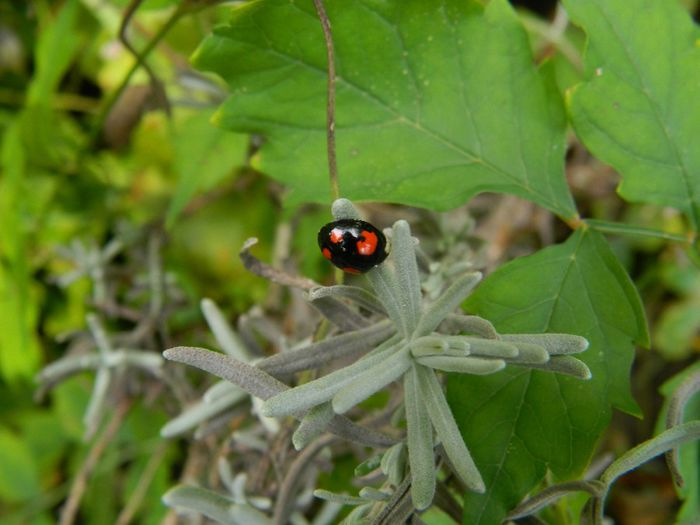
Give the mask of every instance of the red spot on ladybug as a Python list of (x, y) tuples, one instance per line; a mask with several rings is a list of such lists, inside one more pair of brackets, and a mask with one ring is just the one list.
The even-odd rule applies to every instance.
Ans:
[(386, 247), (386, 239), (382, 232), (374, 226), (367, 222), (355, 219), (342, 219), (329, 223), (322, 227), (318, 234), (318, 243), (324, 257), (331, 261), (334, 265), (346, 272), (356, 274), (365, 272), (384, 261), (387, 256)]
[(359, 255), (368, 256), (374, 253), (376, 249), (378, 240), (377, 236), (375, 233), (365, 230), (361, 232), (360, 240), (356, 243)]

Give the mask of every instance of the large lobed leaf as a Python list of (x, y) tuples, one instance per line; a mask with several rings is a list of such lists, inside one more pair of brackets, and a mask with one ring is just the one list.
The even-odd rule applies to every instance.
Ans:
[[(337, 65), (337, 141), (341, 192), (350, 199), (391, 201), (443, 210), (462, 204), (471, 196), (482, 191), (508, 192), (531, 200), (566, 218), (576, 213), (563, 176), (565, 119), (557, 90), (542, 78), (533, 63), (526, 35), (506, 0), (494, 0), (485, 8), (473, 1), (367, 0), (348, 2), (329, 0), (325, 3), (333, 26)], [(236, 7), (230, 24), (215, 30), (193, 57), (198, 68), (218, 73), (228, 82), (232, 93), (216, 117), (221, 125), (236, 131), (262, 133), (267, 139), (258, 159), (262, 170), (289, 185), (293, 202), (327, 200), (329, 189), (325, 157), (326, 57), (321, 27), (311, 0), (261, 0)]]
[(498, 524), (509, 509), (516, 505), (543, 477), (548, 467), (559, 480), (579, 476), (589, 461), (599, 437), (609, 421), (611, 404), (630, 413), (639, 413), (629, 391), (629, 375), (634, 343), (647, 344), (648, 338), (642, 307), (632, 283), (603, 238), (595, 231), (579, 229), (563, 244), (545, 249), (531, 256), (520, 258), (500, 268), (479, 287), (467, 302), (468, 310), (491, 320), (500, 332), (558, 332), (578, 334), (587, 338), (591, 347), (579, 356), (590, 368), (593, 378), (585, 381), (551, 373), (509, 367), (503, 372), (489, 376), (451, 376), (448, 391), (449, 400), (466, 442), (485, 480), (486, 494), (468, 493), (465, 499), (465, 524)]
[(627, 200), (675, 207), (686, 213), (695, 232), (700, 226), (700, 151), (695, 143), (700, 126), (700, 109), (697, 102), (697, 91), (700, 84), (700, 49), (697, 44), (700, 33), (688, 14), (676, 0), (565, 0), (565, 4), (572, 20), (587, 32), (588, 42), (585, 63), (587, 80), (572, 92), (569, 100), (570, 110), (578, 136), (595, 155), (618, 170), (624, 178), (618, 192)]

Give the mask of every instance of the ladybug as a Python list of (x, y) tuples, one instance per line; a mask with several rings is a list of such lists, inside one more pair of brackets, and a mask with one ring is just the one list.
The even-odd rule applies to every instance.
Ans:
[(370, 223), (356, 219), (340, 219), (323, 226), (318, 233), (318, 243), (324, 257), (337, 267), (348, 273), (357, 274), (366, 272), (385, 260), (387, 256), (386, 245), (386, 239), (383, 233)]

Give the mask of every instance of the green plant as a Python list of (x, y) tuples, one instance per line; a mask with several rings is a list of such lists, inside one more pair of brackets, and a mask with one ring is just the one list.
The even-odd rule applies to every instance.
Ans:
[[(582, 337), (563, 334), (515, 334), (499, 335), (488, 321), (479, 317), (452, 313), (466, 298), (481, 278), (479, 273), (470, 272), (458, 276), (441, 295), (428, 304), (424, 305), (413, 239), (406, 221), (397, 221), (392, 228), (390, 259), (366, 273), (375, 294), (358, 287), (344, 286), (310, 289), (309, 299), (336, 299), (317, 305), (330, 319), (338, 299), (349, 299), (368, 309), (388, 316), (390, 323), (380, 321), (371, 326), (258, 362), (255, 367), (276, 377), (323, 366), (329, 361), (341, 358), (357, 358), (353, 363), (315, 380), (287, 390), (282, 384), (272, 396), (269, 390), (262, 397), (260, 387), (251, 386), (247, 374), (265, 377), (231, 355), (225, 356), (194, 348), (176, 348), (165, 351), (166, 358), (190, 364), (228, 380), (252, 394), (263, 398), (262, 413), (268, 416), (295, 416), (302, 420), (292, 439), (297, 450), (305, 447), (325, 431), (331, 421), (395, 381), (403, 380), (403, 403), (407, 432), (406, 442), (410, 467), (412, 502), (417, 511), (427, 509), (433, 501), (436, 480), (434, 446), (440, 444), (453, 471), (470, 491), (485, 492), (484, 482), (465, 444), (445, 399), (435, 370), (485, 376), (503, 370), (507, 365), (552, 371), (584, 379), (591, 378), (587, 365), (571, 356), (586, 349), (589, 343)], [(341, 198), (333, 204), (333, 213), (336, 219), (360, 218), (350, 201)]]

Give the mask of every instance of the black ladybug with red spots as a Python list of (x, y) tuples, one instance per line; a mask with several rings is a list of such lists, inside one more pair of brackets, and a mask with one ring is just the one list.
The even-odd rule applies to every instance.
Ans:
[(386, 246), (386, 239), (383, 233), (370, 223), (356, 219), (342, 219), (329, 223), (322, 227), (318, 234), (318, 243), (324, 257), (337, 267), (348, 273), (357, 274), (366, 272), (382, 262), (387, 257)]

